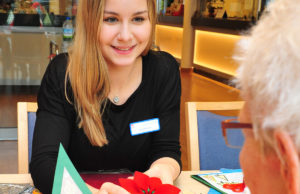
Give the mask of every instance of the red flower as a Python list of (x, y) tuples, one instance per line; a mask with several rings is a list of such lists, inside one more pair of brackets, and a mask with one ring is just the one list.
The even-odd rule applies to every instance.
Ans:
[(128, 179), (120, 178), (119, 181), (121, 186), (125, 189), (132, 194), (177, 194), (181, 191), (178, 188), (172, 185), (168, 184), (162, 184), (161, 180), (159, 178), (155, 177), (150, 177), (140, 172), (136, 171), (134, 174), (134, 179)]

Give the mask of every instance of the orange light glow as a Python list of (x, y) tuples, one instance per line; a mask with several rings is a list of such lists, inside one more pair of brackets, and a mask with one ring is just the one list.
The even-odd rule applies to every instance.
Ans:
[(155, 40), (155, 44), (160, 47), (161, 50), (171, 53), (173, 56), (179, 59), (181, 59), (182, 44), (183, 28), (179, 27), (168, 26), (162, 25), (156, 25)]
[(213, 32), (204, 31), (196, 30), (195, 38), (194, 63), (207, 68), (214, 69), (214, 70), (234, 76), (236, 73), (237, 64), (233, 61), (232, 56), (234, 52), (236, 43), (240, 40), (241, 36), (237, 35), (233, 35)]

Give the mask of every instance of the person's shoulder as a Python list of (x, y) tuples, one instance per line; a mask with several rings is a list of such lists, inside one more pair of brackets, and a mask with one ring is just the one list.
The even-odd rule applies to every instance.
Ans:
[(68, 61), (68, 53), (63, 53), (59, 54), (56, 56), (50, 61), (49, 66), (50, 68), (59, 70), (61, 69), (65, 69), (67, 65)]
[(47, 69), (46, 73), (52, 76), (64, 77), (65, 75), (66, 69), (68, 62), (68, 54), (66, 53), (62, 53), (58, 55), (51, 60), (47, 68)]
[(162, 51), (156, 51), (150, 50), (148, 54), (148, 58), (157, 62), (157, 64), (173, 65), (174, 67), (174, 65), (178, 67), (179, 67), (179, 65), (175, 58), (170, 54), (168, 52)]
[(69, 57), (68, 53), (61, 53), (57, 55), (53, 58), (53, 61), (62, 62), (60, 63), (66, 62), (67, 62), (67, 61)]
[(163, 72), (172, 70), (177, 71), (179, 68), (179, 64), (175, 58), (170, 54), (168, 52), (162, 51), (156, 51), (150, 50), (147, 57), (152, 66), (158, 70)]

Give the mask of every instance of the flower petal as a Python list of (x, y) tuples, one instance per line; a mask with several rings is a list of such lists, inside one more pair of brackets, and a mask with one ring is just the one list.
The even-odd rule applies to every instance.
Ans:
[(151, 191), (156, 190), (156, 188), (160, 187), (162, 184), (161, 180), (159, 178), (155, 177), (150, 177), (149, 182), (149, 186)]
[(120, 178), (119, 180), (120, 186), (127, 190), (128, 192), (133, 193), (142, 193), (140, 189), (138, 188), (136, 184), (133, 180), (129, 179)]
[(168, 184), (164, 184), (162, 185), (155, 190), (155, 194), (179, 194), (180, 190), (180, 189), (172, 185)]
[(149, 177), (147, 175), (137, 171), (135, 171), (134, 176), (134, 182), (136, 183), (137, 187), (145, 191), (147, 191), (149, 186)]

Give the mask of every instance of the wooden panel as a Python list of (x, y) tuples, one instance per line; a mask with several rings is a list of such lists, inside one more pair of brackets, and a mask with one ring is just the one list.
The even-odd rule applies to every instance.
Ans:
[(18, 102), (17, 107), (18, 105), (18, 110), (17, 114), (18, 120), (18, 173), (21, 174), (28, 173), (29, 171), (28, 167), (29, 168), (28, 143), (28, 112), (36, 112), (37, 110), (37, 103)]
[(29, 174), (0, 174), (0, 183), (4, 183), (19, 184), (28, 184), (28, 183), (32, 185), (33, 185), (33, 180), (32, 182), (31, 175)]
[(218, 103), (214, 102), (203, 102), (205, 103), (197, 102), (193, 103), (196, 108), (196, 110), (238, 110), (236, 109), (240, 110), (244, 103), (243, 101), (231, 101), (227, 102)]
[(243, 101), (226, 101), (224, 102), (186, 102), (185, 104), (186, 118), (186, 123), (187, 149), (188, 169), (191, 170), (200, 170), (199, 151), (198, 131), (197, 112), (199, 110), (209, 111), (214, 110), (239, 110), (243, 107), (244, 103)]
[(198, 135), (194, 135), (198, 133), (197, 118), (197, 116), (196, 103), (190, 103), (186, 102), (185, 106), (186, 120), (186, 125), (187, 147), (187, 157), (189, 162), (188, 163), (188, 169), (192, 170), (196, 170), (200, 169), (199, 158), (199, 150), (197, 149), (193, 149), (193, 147), (197, 147), (198, 149)]
[(18, 113), (18, 173), (21, 174), (28, 173), (29, 169), (28, 171), (28, 121), (27, 108), (27, 104), (23, 102), (19, 102), (17, 105)]

